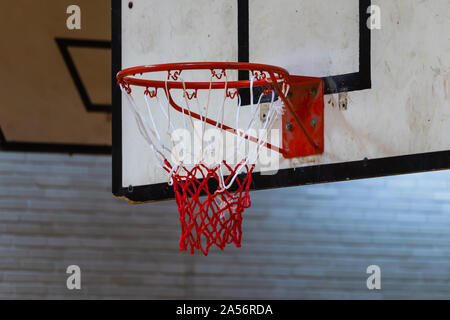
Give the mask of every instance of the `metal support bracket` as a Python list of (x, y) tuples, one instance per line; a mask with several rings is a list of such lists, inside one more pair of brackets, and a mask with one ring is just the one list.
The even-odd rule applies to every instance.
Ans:
[(284, 153), (283, 154), (284, 158), (292, 158), (311, 155), (320, 154), (324, 152), (324, 106), (323, 81), (321, 78), (317, 78), (298, 76), (291, 76), (290, 80), (291, 86), (287, 96), (290, 103), (282, 117), (282, 137)]

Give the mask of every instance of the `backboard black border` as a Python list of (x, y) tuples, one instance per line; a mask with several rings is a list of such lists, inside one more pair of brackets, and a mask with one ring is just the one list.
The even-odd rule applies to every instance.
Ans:
[[(279, 170), (276, 175), (263, 175), (256, 173), (252, 174), (253, 181), (250, 189), (255, 190), (349, 180), (437, 170), (450, 169), (450, 151), (443, 151), (375, 159), (363, 159), (359, 161), (313, 166)], [(121, 91), (116, 84), (115, 77), (122, 67), (122, 41), (121, 22), (122, 0), (112, 0), (112, 80), (113, 109), (112, 122), (113, 155), (112, 164), (112, 191), (115, 196), (122, 197), (134, 202), (143, 202), (171, 199), (175, 196), (172, 189), (166, 182), (153, 185), (122, 187), (122, 106)], [(371, 4), (371, 0), (359, 0), (360, 22), (360, 52), (359, 71), (355, 73), (325, 77), (325, 93), (335, 93), (368, 89), (371, 89), (371, 64), (370, 59), (371, 33), (365, 24), (369, 16), (367, 10)], [(245, 62), (248, 57), (248, 0), (238, 0), (238, 13), (239, 51), (238, 55), (239, 61)]]
[[(330, 94), (362, 90), (371, 88), (371, 31), (367, 26), (366, 22), (370, 16), (367, 11), (371, 4), (371, 0), (359, 0), (359, 68), (358, 72), (331, 76), (323, 77), (324, 83), (324, 94)], [(238, 4), (238, 62), (249, 62), (250, 54), (249, 22), (250, 18), (249, 0), (237, 0)], [(249, 90), (240, 90), (240, 94), (244, 105), (248, 105), (250, 100)], [(249, 80), (249, 74), (245, 71), (239, 71), (239, 80)]]

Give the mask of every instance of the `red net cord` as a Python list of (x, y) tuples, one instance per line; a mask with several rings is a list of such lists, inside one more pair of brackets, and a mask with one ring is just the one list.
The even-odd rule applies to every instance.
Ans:
[[(254, 165), (249, 166), (245, 165), (245, 171), (237, 176), (230, 191), (226, 189), (215, 192), (220, 186), (221, 177), (218, 166), (212, 169), (200, 164), (189, 170), (183, 167), (182, 173), (172, 173), (174, 191), (181, 225), (181, 232), (179, 246), (180, 251), (189, 250), (192, 255), (197, 249), (207, 256), (211, 246), (215, 245), (223, 250), (227, 244), (235, 243), (236, 247), (241, 247), (242, 225), (242, 212), (251, 205), (249, 193)], [(232, 168), (224, 160), (222, 164), (231, 172), (225, 180), (225, 186), (230, 183), (241, 163)]]

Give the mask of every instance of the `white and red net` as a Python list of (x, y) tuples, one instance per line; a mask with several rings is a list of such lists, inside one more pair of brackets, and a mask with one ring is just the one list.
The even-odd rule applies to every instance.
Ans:
[[(192, 254), (198, 249), (206, 256), (213, 245), (223, 250), (227, 244), (235, 243), (236, 247), (241, 247), (243, 211), (251, 205), (249, 192), (252, 182), (252, 174), (262, 147), (280, 152), (278, 148), (267, 140), (268, 134), (284, 110), (283, 105), (277, 101), (272, 76), (276, 79), (276, 85), (280, 93), (285, 94), (289, 89), (281, 75), (268, 75), (263, 71), (249, 71), (248, 90), (251, 105), (243, 107), (240, 91), (246, 86), (230, 89), (227, 71), (211, 69), (208, 83), (203, 82), (203, 88), (189, 89), (193, 82), (184, 81), (181, 70), (175, 72), (168, 70), (166, 79), (155, 83), (160, 84), (153, 87), (144, 85), (141, 91), (135, 89), (125, 78), (119, 79), (119, 83), (136, 120), (138, 130), (151, 149), (161, 168), (167, 172), (169, 184), (173, 186), (181, 227), (179, 250), (189, 250)], [(226, 156), (218, 153), (208, 134), (208, 128), (220, 131), (224, 134), (232, 134), (237, 140)], [(196, 137), (199, 146), (181, 150), (174, 137), (178, 129), (190, 132)], [(139, 105), (135, 96), (136, 92), (142, 93), (144, 103)], [(261, 120), (261, 105), (265, 102), (265, 118)], [(251, 135), (259, 131), (259, 136)], [(173, 84), (179, 83), (178, 88)]]

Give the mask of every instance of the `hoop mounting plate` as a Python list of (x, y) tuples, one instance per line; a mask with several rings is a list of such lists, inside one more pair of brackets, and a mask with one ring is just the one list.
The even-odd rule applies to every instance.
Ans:
[(324, 153), (324, 107), (323, 80), (319, 78), (306, 77), (300, 76), (290, 76), (291, 82), (291, 87), (288, 96), (294, 108), (295, 113), (305, 129), (315, 144), (315, 146), (310, 143), (299, 125), (292, 114), (287, 109), (282, 118), (282, 124), (283, 128), (282, 132), (284, 155), (285, 159)]

